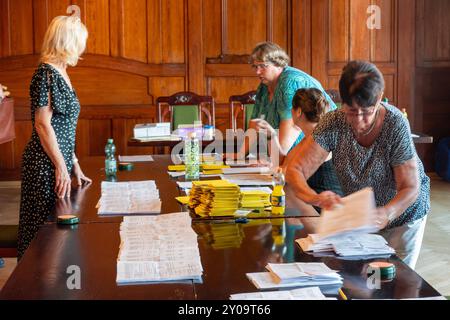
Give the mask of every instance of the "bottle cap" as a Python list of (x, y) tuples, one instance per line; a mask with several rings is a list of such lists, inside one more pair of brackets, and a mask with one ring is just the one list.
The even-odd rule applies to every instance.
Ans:
[(113, 143), (113, 139), (111, 138), (110, 137), (107, 141), (107, 143), (112, 144)]
[(192, 138), (192, 139), (196, 138), (196, 132), (191, 132), (188, 134), (188, 138)]
[(73, 215), (61, 215), (57, 217), (57, 223), (60, 224), (71, 225), (79, 223), (79, 219), (77, 216)]

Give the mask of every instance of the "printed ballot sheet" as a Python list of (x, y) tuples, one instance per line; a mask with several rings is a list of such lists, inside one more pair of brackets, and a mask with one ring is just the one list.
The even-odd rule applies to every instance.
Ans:
[(375, 210), (376, 208), (374, 194), (372, 188), (365, 188), (346, 197), (342, 198), (342, 204), (331, 210), (323, 210), (318, 226), (317, 233), (321, 235), (321, 237), (327, 237), (346, 232), (361, 233), (367, 233), (376, 232), (378, 229), (376, 223), (376, 214)]
[(120, 244), (117, 262), (117, 275), (116, 282), (122, 284), (153, 282), (190, 280), (200, 281), (203, 272), (198, 245), (197, 235), (191, 227), (191, 219), (188, 212), (182, 212), (155, 216), (141, 216), (125, 217), (120, 227)]
[(147, 181), (117, 182), (109, 182), (103, 181), (101, 185), (101, 197), (97, 206), (99, 215), (117, 215), (140, 214), (156, 214), (161, 212), (161, 202), (159, 196), (159, 192), (154, 181), (149, 180)]

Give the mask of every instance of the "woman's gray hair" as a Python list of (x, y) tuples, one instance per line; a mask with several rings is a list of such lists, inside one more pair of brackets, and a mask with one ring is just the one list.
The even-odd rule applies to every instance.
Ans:
[(272, 42), (263, 42), (257, 44), (253, 50), (251, 56), (252, 61), (258, 61), (269, 62), (276, 66), (281, 67), (285, 67), (289, 65), (290, 59), (286, 52), (278, 45)]

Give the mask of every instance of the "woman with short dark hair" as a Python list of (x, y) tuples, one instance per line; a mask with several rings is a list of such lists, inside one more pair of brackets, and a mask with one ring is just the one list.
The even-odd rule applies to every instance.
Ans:
[(396, 251), (397, 255), (413, 268), (419, 255), (427, 214), (430, 208), (429, 192), (430, 188), (430, 179), (425, 175), (422, 163), (418, 157), (413, 143), (408, 122), (396, 107), (381, 102), (384, 92), (384, 82), (382, 74), (374, 64), (362, 61), (352, 61), (345, 66), (339, 84), (339, 88), (343, 103), (341, 109), (326, 114), (310, 136), (308, 136), (298, 151), (301, 156), (293, 158), (287, 169), (287, 181), (294, 191), (297, 197), (310, 204), (324, 208), (330, 208), (340, 202), (340, 196), (330, 191), (325, 191), (318, 194), (308, 186), (307, 181), (332, 151), (333, 155), (333, 163), (343, 191), (347, 195), (367, 187), (373, 187), (377, 207), (377, 222), (382, 234)]

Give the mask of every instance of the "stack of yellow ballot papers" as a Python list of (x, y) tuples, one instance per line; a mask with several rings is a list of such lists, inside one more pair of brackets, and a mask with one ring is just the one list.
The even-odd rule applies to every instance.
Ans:
[[(231, 167), (226, 165), (220, 164), (201, 164), (200, 167), (202, 173), (206, 175), (220, 174), (224, 173), (222, 169), (230, 168)], [(169, 165), (168, 167), (168, 171), (173, 172), (181, 172), (185, 171), (185, 165)]]
[(240, 207), (245, 208), (261, 208), (266, 207), (271, 205), (270, 200), (270, 193), (269, 193), (262, 191), (257, 190), (253, 190), (251, 191), (241, 191), (240, 202)]
[(223, 181), (221, 180), (205, 180), (203, 181), (193, 181), (192, 183), (192, 187), (189, 194), (189, 207), (193, 209), (197, 207), (200, 203), (200, 199), (203, 191), (201, 187), (212, 183), (216, 183), (219, 181)]
[(221, 169), (230, 168), (230, 166), (221, 164), (203, 164), (201, 165), (202, 173), (206, 175), (211, 174), (222, 174), (223, 172), (223, 170)]
[[(239, 207), (240, 189), (238, 185), (233, 184), (226, 180), (213, 180), (209, 181), (200, 181), (202, 182), (206, 182), (206, 184), (196, 185), (193, 181), (193, 187), (190, 194), (190, 203), (194, 206), (196, 214), (202, 216), (234, 216), (235, 212)], [(200, 203), (196, 206), (194, 205)]]

